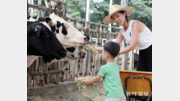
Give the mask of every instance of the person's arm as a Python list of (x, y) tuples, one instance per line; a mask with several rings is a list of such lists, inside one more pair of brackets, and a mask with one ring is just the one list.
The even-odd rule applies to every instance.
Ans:
[(91, 84), (102, 81), (102, 77), (98, 75), (97, 76), (93, 78), (90, 80), (85, 80), (87, 79), (83, 80), (83, 82), (85, 85)]
[(103, 47), (94, 46), (96, 47), (94, 48), (98, 51), (102, 52), (103, 51)]
[[(125, 39), (124, 38), (121, 31), (120, 31), (114, 42), (117, 42), (120, 46), (121, 42)], [(96, 49), (97, 50), (102, 52), (103, 51), (103, 47), (100, 47), (97, 46), (95, 47)]]
[(125, 39), (124, 38), (121, 31), (120, 31), (114, 42), (117, 42), (120, 46), (121, 42)]
[(134, 49), (135, 49), (135, 48), (137, 44), (139, 31), (140, 31), (140, 29), (139, 25), (140, 27), (139, 22), (134, 22), (132, 26), (132, 33), (131, 42), (129, 46), (123, 49), (119, 52), (120, 56), (122, 54), (124, 54)]

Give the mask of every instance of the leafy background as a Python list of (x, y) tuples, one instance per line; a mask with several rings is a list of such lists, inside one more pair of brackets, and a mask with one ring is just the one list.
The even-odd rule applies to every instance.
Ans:
[[(132, 6), (134, 9), (133, 13), (129, 16), (128, 15), (128, 19), (138, 20), (142, 22), (152, 31), (152, 0), (128, 0), (128, 6)], [(90, 22), (102, 23), (102, 21), (108, 14), (109, 8), (109, 4), (110, 0), (90, 0)], [(67, 10), (67, 14), (65, 14), (69, 17), (78, 19), (85, 20), (86, 12), (86, 0), (67, 0), (67, 4), (66, 8)], [(121, 0), (113, 0), (113, 4), (121, 4)], [(34, 18), (38, 17), (37, 16), (37, 12), (34, 12), (30, 15)], [(96, 29), (97, 26), (90, 26), (91, 28)], [(42, 0), (42, 5), (45, 6), (44, 0)], [(37, 0), (34, 0), (34, 4), (37, 4)], [(116, 24), (112, 24), (112, 26), (117, 26)], [(44, 13), (47, 14), (47, 12)], [(84, 25), (79, 25), (82, 26)]]
[[(129, 0), (128, 5), (128, 6), (132, 6), (134, 9), (133, 13), (128, 17), (129, 19), (138, 20), (142, 22), (152, 30), (152, 0)], [(110, 0), (90, 0), (90, 22), (102, 23), (102, 21), (108, 14), (109, 8), (109, 4)], [(67, 4), (67, 16), (74, 18), (81, 19), (81, 20), (85, 20), (86, 10), (86, 0), (69, 0)], [(119, 0), (113, 0), (113, 4), (121, 4), (121, 1)], [(115, 24), (113, 24), (113, 26), (118, 26)], [(91, 28), (93, 27), (92, 25)]]

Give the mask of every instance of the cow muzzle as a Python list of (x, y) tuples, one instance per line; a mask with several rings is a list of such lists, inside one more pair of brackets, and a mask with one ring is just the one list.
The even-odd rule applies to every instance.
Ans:
[(89, 41), (89, 37), (86, 33), (84, 36), (85, 36), (84, 40), (85, 42)]

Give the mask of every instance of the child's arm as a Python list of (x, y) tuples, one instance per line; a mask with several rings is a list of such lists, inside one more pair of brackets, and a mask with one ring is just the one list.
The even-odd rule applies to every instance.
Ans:
[(97, 76), (93, 78), (90, 80), (85, 80), (87, 79), (83, 80), (83, 82), (85, 85), (91, 84), (102, 81), (102, 77), (98, 75)]

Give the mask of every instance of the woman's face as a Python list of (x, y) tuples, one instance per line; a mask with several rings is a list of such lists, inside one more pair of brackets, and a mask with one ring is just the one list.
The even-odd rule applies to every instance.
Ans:
[(123, 26), (126, 20), (125, 15), (126, 17), (126, 13), (123, 14), (118, 12), (116, 13), (111, 16), (113, 21), (118, 25)]

